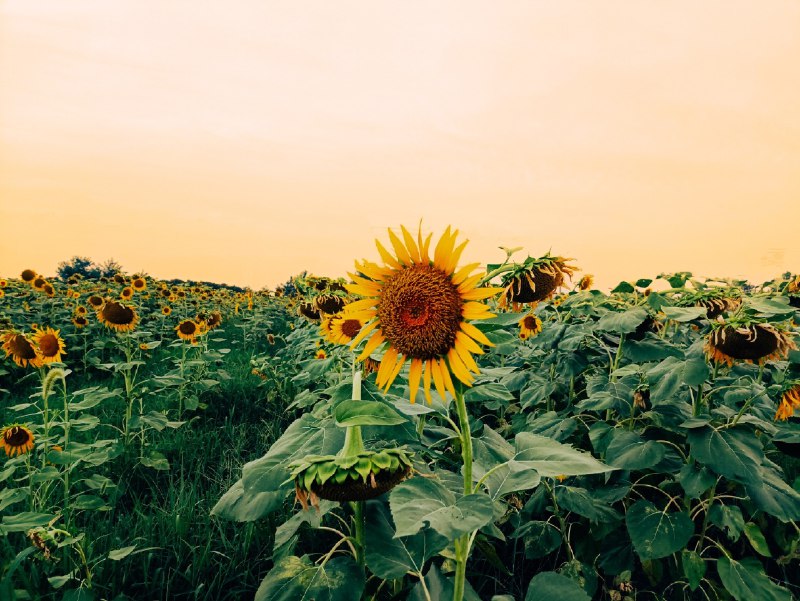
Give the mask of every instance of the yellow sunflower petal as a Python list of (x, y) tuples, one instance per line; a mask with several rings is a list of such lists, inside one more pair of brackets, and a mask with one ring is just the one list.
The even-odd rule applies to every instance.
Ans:
[(374, 329), (379, 325), (379, 321), (374, 321), (364, 326), (363, 326), (359, 332), (350, 343), (350, 347), (353, 349)]
[(441, 367), (437, 359), (431, 359), (432, 370), (432, 374), (436, 389), (443, 402), (446, 402), (446, 398), (443, 377), (441, 371)]
[(401, 269), (403, 268), (402, 264), (395, 259), (383, 246), (377, 238), (375, 242), (380, 255), (384, 262), (388, 265), (396, 269)]
[(456, 394), (453, 382), (449, 371), (444, 358), (440, 359), (440, 370), (442, 374), (445, 388), (450, 393), (453, 398), (455, 398)]
[(410, 255), (411, 260), (415, 263), (421, 263), (421, 259), (419, 250), (413, 238), (410, 233), (405, 227), (401, 225), (401, 230), (406, 247)]
[(399, 354), (396, 349), (390, 346), (383, 355), (379, 369), (376, 378), (376, 383), (380, 388), (393, 370), (397, 361)]
[(454, 240), (451, 236), (451, 228), (449, 225), (442, 235), (434, 250), (434, 265), (443, 271), (448, 262), (449, 255), (452, 250)]
[(432, 404), (432, 399), (430, 390), (431, 384), (432, 360), (428, 359), (425, 363), (425, 367), (423, 375), (423, 384), (425, 397), (428, 404)]
[(475, 288), (476, 285), (480, 280), (483, 277), (481, 273), (478, 273), (466, 279), (460, 284), (458, 286), (458, 292), (463, 294)]
[(388, 391), (389, 388), (396, 378), (403, 367), (406, 361), (406, 356), (400, 356), (394, 368), (384, 384), (384, 392)]
[(472, 263), (463, 267), (454, 273), (452, 280), (455, 285), (460, 285), (466, 278), (470, 277), (470, 274), (476, 269), (480, 267), (481, 263)]
[(377, 286), (367, 286), (359, 284), (345, 284), (345, 287), (349, 293), (358, 295), (371, 297), (376, 296), (380, 293), (380, 287), (376, 285)]
[(374, 333), (370, 339), (362, 352), (356, 360), (360, 361), (369, 356), (385, 339), (381, 331), (379, 330)]
[(461, 322), (461, 330), (470, 337), (478, 342), (487, 346), (494, 346), (494, 344), (477, 328), (469, 322)]
[(494, 315), (485, 304), (477, 302), (466, 302), (462, 308), (462, 318), (469, 320), (478, 320), (491, 318), (496, 316)]
[(418, 246), (420, 251), (421, 259), (421, 263), (428, 264), (430, 261), (429, 250), (430, 244), (432, 237), (432, 233), (429, 233), (423, 243), (421, 228), (421, 224), (418, 233)]
[(421, 359), (415, 357), (411, 362), (409, 373), (410, 403), (415, 403), (416, 395), (420, 381), (423, 363)]
[(411, 265), (411, 257), (408, 251), (395, 233), (389, 228), (388, 231), (391, 243), (400, 262), (406, 266)]
[(457, 342), (455, 346), (455, 350), (459, 358), (460, 358), (467, 370), (471, 371), (477, 374), (479, 373), (479, 369), (475, 361), (472, 356), (466, 348)]
[(474, 354), (484, 354), (483, 349), (464, 333), (460, 331), (456, 333), (456, 348), (461, 347)]
[(461, 293), (462, 299), (469, 301), (477, 301), (492, 297), (503, 291), (503, 288), (495, 287), (486, 287), (482, 288), (477, 288)]
[(474, 380), (473, 376), (469, 372), (454, 347), (448, 351), (447, 355), (450, 368), (454, 375), (463, 383), (470, 386)]
[(445, 270), (446, 273), (453, 273), (457, 267), (458, 261), (461, 255), (469, 240), (467, 239), (452, 251), (451, 255)]
[(343, 308), (343, 312), (357, 312), (370, 309), (376, 307), (378, 303), (378, 299), (372, 298), (368, 298), (355, 301), (349, 303)]

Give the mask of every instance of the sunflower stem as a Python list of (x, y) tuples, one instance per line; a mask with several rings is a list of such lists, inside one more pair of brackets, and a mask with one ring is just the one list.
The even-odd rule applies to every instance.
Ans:
[(356, 501), (351, 504), (353, 512), (355, 547), (357, 554), (355, 559), (358, 564), (363, 570), (365, 567), (365, 518), (365, 501)]
[[(337, 456), (346, 457), (357, 455), (365, 450), (360, 426), (347, 426), (346, 431), (344, 444)], [(353, 368), (353, 377), (352, 398), (355, 400), (361, 400), (361, 385), (362, 375), (361, 371)]]
[[(460, 387), (456, 390), (455, 401), (459, 424), (463, 465), (464, 495), (468, 495), (473, 492), (472, 469), (473, 465), (471, 432), (467, 410), (463, 392)], [(454, 584), (453, 601), (462, 601), (465, 589), (466, 569), (472, 539), (471, 533), (467, 533), (455, 540), (456, 568)]]

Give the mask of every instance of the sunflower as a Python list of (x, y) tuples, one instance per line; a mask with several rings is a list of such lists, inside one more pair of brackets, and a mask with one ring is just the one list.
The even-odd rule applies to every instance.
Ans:
[(61, 355), (66, 353), (64, 341), (60, 337), (60, 330), (55, 330), (49, 326), (44, 329), (35, 331), (32, 337), (32, 342), (36, 349), (43, 363), (61, 362)]
[(37, 276), (32, 280), (31, 285), (36, 290), (42, 291), (47, 283), (46, 279), (41, 276)]
[(584, 291), (591, 289), (594, 282), (594, 277), (590, 274), (585, 275), (579, 280), (578, 285), (579, 290)]
[(5, 295), (4, 289), (3, 291), (1, 287), (0, 289), (0, 298), (3, 298)]
[(45, 294), (51, 298), (55, 296), (55, 290), (53, 286), (49, 283), (45, 283), (42, 289)]
[(121, 291), (120, 296), (123, 299), (129, 299), (133, 297), (134, 292), (133, 288), (127, 286)]
[(184, 340), (194, 341), (196, 336), (201, 333), (198, 325), (195, 321), (188, 319), (183, 319), (175, 328), (178, 337)]
[(34, 435), (28, 427), (20, 424), (13, 424), (4, 428), (0, 432), (0, 445), (4, 450), (8, 457), (25, 454), (31, 451), (34, 446)]
[(786, 357), (789, 351), (796, 348), (790, 334), (767, 323), (754, 323), (747, 325), (728, 325), (718, 322), (714, 322), (714, 328), (708, 335), (704, 348), (708, 358), (716, 363), (722, 363), (732, 366), (736, 360), (762, 364), (767, 361)]
[(220, 326), (222, 322), (222, 314), (218, 311), (214, 311), (206, 318), (205, 322), (207, 326), (208, 330), (213, 330)]
[(98, 320), (106, 326), (120, 332), (128, 331), (132, 331), (138, 322), (139, 317), (134, 308), (116, 301), (108, 300), (97, 312)]
[(0, 279), (0, 288), (3, 288), (7, 287), (8, 283), (6, 279)]
[(2, 348), (5, 352), (7, 357), (11, 357), (18, 366), (25, 367), (29, 365), (33, 367), (41, 367), (43, 363), (42, 359), (34, 345), (24, 334), (14, 331), (7, 331), (0, 339), (2, 342)]
[(520, 329), (519, 333), (519, 337), (521, 340), (525, 340), (538, 334), (542, 331), (542, 322), (536, 315), (529, 313), (522, 318), (518, 323)]
[(401, 225), (402, 241), (390, 228), (389, 236), (396, 258), (376, 239), (377, 248), (384, 266), (366, 261), (356, 263), (357, 274), (350, 274), (355, 283), (347, 286), (348, 292), (367, 297), (346, 305), (345, 310), (349, 316), (366, 324), (350, 344), (354, 347), (369, 335), (369, 339), (357, 360), (362, 361), (385, 342), (386, 347), (376, 379), (378, 386), (388, 389), (406, 362), (410, 361), (409, 378), (410, 400), (414, 402), (421, 379), (426, 400), (432, 402), (430, 390), (432, 380), (443, 400), (447, 391), (456, 396), (451, 374), (470, 387), (479, 369), (471, 354), (484, 353), (479, 344), (493, 345), (483, 333), (467, 320), (484, 319), (495, 317), (481, 301), (499, 293), (501, 288), (477, 288), (483, 274), (471, 275), (480, 264), (469, 264), (458, 270), (456, 266), (467, 241), (456, 245), (458, 231), (448, 226), (435, 247), (432, 261), (429, 253), (431, 234), (423, 241), (421, 227), (416, 239)]
[(313, 303), (309, 302), (304, 302), (299, 305), (298, 310), (298, 314), (310, 320), (315, 321), (319, 320), (321, 316), (319, 310), (315, 307)]
[(326, 359), (327, 357), (326, 351), (323, 349), (318, 349), (315, 353), (315, 359)]
[(527, 303), (534, 304), (552, 297), (558, 288), (563, 284), (565, 276), (571, 277), (578, 268), (567, 263), (574, 259), (557, 256), (553, 256), (549, 253), (539, 258), (528, 257), (522, 264), (517, 265), (502, 277), (503, 293), (498, 303), (499, 308), (505, 308), (510, 302), (516, 311), (521, 305)]
[(95, 294), (88, 297), (87, 301), (93, 308), (98, 309), (104, 305), (104, 299), (100, 296)]
[(172, 311), (171, 307), (169, 306), (162, 306), (161, 311), (162, 314), (166, 316), (170, 315)]
[(29, 269), (26, 269), (21, 272), (21, 278), (24, 282), (29, 283), (33, 281), (37, 277), (37, 273), (33, 270)]
[(83, 315), (75, 315), (71, 321), (79, 330), (89, 324), (87, 320)]
[(124, 275), (120, 273), (116, 273), (113, 277), (114, 282), (120, 284), (124, 284), (126, 283), (126, 279)]
[(345, 314), (341, 314), (332, 320), (330, 330), (330, 341), (337, 344), (348, 344), (357, 336), (364, 324), (362, 320), (350, 316)]
[(141, 277), (135, 277), (131, 283), (132, 288), (136, 291), (139, 292), (143, 291), (147, 288), (147, 284), (145, 279)]
[(86, 315), (87, 311), (86, 307), (80, 305), (75, 308), (74, 313), (76, 315)]
[(796, 409), (800, 409), (800, 383), (796, 383), (796, 384), (784, 392), (774, 419), (776, 421), (784, 421), (793, 415)]

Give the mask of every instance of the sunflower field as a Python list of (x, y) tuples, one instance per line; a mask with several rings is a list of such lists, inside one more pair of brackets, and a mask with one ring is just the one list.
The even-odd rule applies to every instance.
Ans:
[(274, 290), (255, 291), (195, 282), (161, 281), (144, 274), (54, 279), (28, 269), (0, 284), (0, 599), (102, 600), (151, 599), (294, 601), (490, 601), (777, 600), (800, 599), (800, 369), (800, 276), (788, 273), (759, 285), (728, 279), (702, 279), (684, 271), (623, 281), (608, 293), (596, 290), (574, 259), (549, 254), (515, 260), (521, 249), (505, 249), (500, 261), (482, 266), (461, 261), (466, 242), (450, 227), (436, 237), (401, 228), (377, 243), (374, 259), (358, 261), (346, 279), (300, 274)]

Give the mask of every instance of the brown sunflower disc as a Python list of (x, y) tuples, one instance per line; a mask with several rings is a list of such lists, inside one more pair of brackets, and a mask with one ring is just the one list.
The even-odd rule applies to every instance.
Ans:
[(319, 312), (312, 303), (305, 302), (299, 305), (299, 313), (303, 316), (311, 320), (319, 320), (320, 316)]
[(323, 485), (312, 485), (312, 491), (320, 498), (339, 502), (368, 500), (378, 497), (392, 489), (410, 475), (410, 467), (393, 472), (381, 471), (375, 474), (375, 486), (373, 487), (371, 477), (365, 483), (362, 479), (354, 480), (349, 479), (341, 484), (336, 484), (330, 481)]
[(800, 296), (794, 295), (790, 295), (789, 298), (789, 305), (796, 308), (800, 308)]
[(779, 345), (779, 340), (776, 334), (769, 330), (758, 325), (750, 325), (747, 333), (743, 333), (731, 326), (727, 326), (714, 332), (712, 336), (712, 345), (729, 357), (742, 360), (757, 360), (767, 356), (776, 351)]
[(530, 276), (535, 286), (532, 288), (528, 279), (523, 275), (515, 279), (509, 291), (509, 300), (513, 302), (522, 303), (528, 303), (541, 301), (547, 299), (563, 282), (563, 275), (558, 272), (552, 274), (536, 270), (530, 270)]

